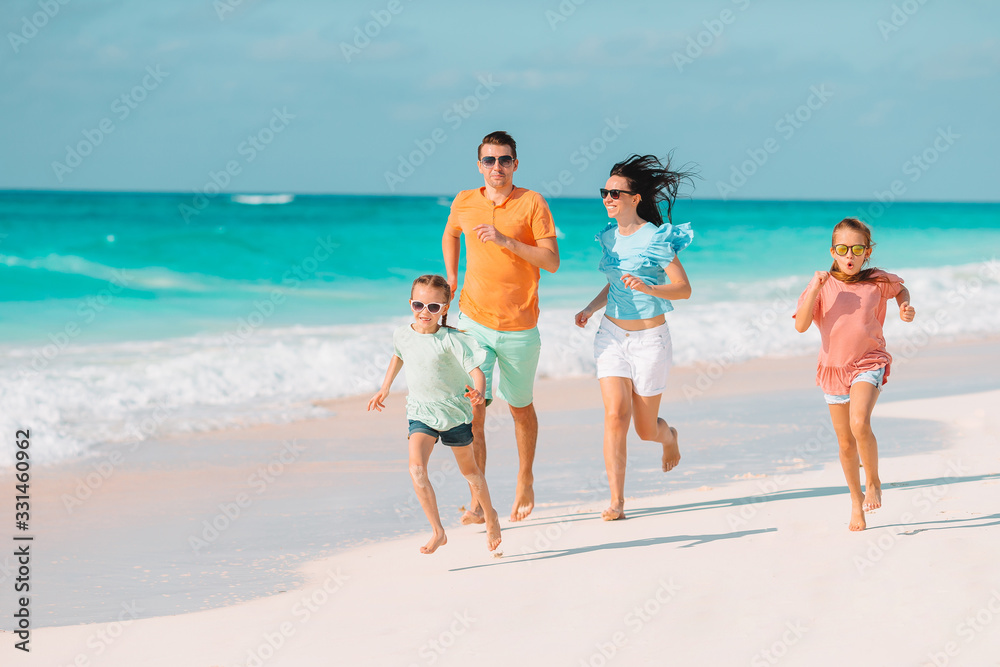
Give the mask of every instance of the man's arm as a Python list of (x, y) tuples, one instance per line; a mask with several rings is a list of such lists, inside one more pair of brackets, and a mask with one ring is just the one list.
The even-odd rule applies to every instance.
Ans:
[(453, 235), (450, 229), (446, 228), (442, 238), (442, 251), (446, 272), (446, 277), (451, 287), (452, 295), (456, 293), (458, 285), (458, 271), (461, 248), (461, 237)]
[(558, 269), (560, 262), (558, 247), (555, 237), (537, 239), (537, 245), (529, 245), (500, 233), (493, 225), (485, 224), (473, 228), (481, 242), (492, 242), (503, 247), (527, 262), (542, 269), (553, 273)]

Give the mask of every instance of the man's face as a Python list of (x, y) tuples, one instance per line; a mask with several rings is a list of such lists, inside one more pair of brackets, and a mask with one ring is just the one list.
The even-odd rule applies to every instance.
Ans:
[[(503, 190), (512, 183), (513, 173), (518, 169), (518, 162), (515, 158), (509, 166), (503, 166), (501, 163), (505, 157), (512, 157), (512, 150), (510, 146), (503, 145), (487, 144), (482, 147), (480, 159), (477, 163), (479, 171), (484, 177), (486, 185), (498, 190)], [(488, 167), (483, 164), (482, 159), (488, 157), (496, 158), (492, 165)]]

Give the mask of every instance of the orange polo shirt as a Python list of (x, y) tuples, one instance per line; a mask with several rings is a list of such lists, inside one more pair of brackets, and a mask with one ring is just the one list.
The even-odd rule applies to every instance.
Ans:
[(493, 224), (500, 233), (529, 245), (537, 245), (536, 240), (556, 237), (554, 222), (547, 204), (541, 194), (516, 186), (503, 203), (496, 205), (485, 196), (485, 187), (460, 192), (453, 201), (446, 230), (457, 238), (465, 233), (466, 271), (459, 302), (460, 310), (474, 321), (497, 331), (524, 331), (536, 326), (539, 312), (538, 297), (539, 268), (492, 242), (480, 242), (473, 229), (482, 224)]

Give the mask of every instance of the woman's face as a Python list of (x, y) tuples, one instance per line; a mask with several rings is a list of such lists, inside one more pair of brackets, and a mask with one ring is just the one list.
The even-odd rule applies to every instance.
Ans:
[[(626, 192), (621, 192), (619, 199), (614, 199), (610, 193), (604, 197), (603, 202), (607, 210), (609, 218), (618, 219), (627, 219), (634, 215), (636, 207), (641, 199), (640, 195), (627, 194)], [(609, 190), (630, 191), (630, 186), (628, 180), (622, 176), (610, 176), (606, 182), (605, 189)]]

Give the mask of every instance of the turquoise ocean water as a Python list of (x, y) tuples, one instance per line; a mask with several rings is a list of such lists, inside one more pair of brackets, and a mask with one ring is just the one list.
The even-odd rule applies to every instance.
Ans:
[[(290, 196), (218, 196), (199, 210), (190, 195), (155, 194), (6, 192), (0, 194), (0, 389), (5, 410), (0, 418), (8, 432), (27, 422), (40, 435), (35, 455), (44, 463), (82, 455), (102, 443), (224, 426), (288, 420), (322, 414), (311, 400), (371, 392), (380, 383), (388, 358), (392, 328), (407, 319), (409, 282), (420, 273), (444, 272), (439, 245), (450, 197)], [(875, 264), (902, 275), (911, 289), (919, 320), (907, 330), (890, 315), (886, 333), (891, 341), (980, 337), (1000, 330), (1000, 205), (821, 202), (729, 202), (680, 200), (675, 207), (674, 222), (691, 222), (697, 236), (681, 257), (694, 285), (693, 299), (678, 303), (670, 319), (676, 364), (731, 363), (760, 356), (811, 353), (819, 346), (816, 334), (796, 335), (789, 321), (798, 295), (814, 270), (829, 268), (830, 230), (839, 219), (853, 214), (870, 222), (875, 230)], [(594, 235), (608, 222), (599, 198), (551, 200), (563, 264), (555, 275), (543, 273), (541, 287), (543, 351), (538, 375), (557, 377), (591, 374), (593, 325), (583, 332), (572, 326), (572, 316), (603, 287)]]

